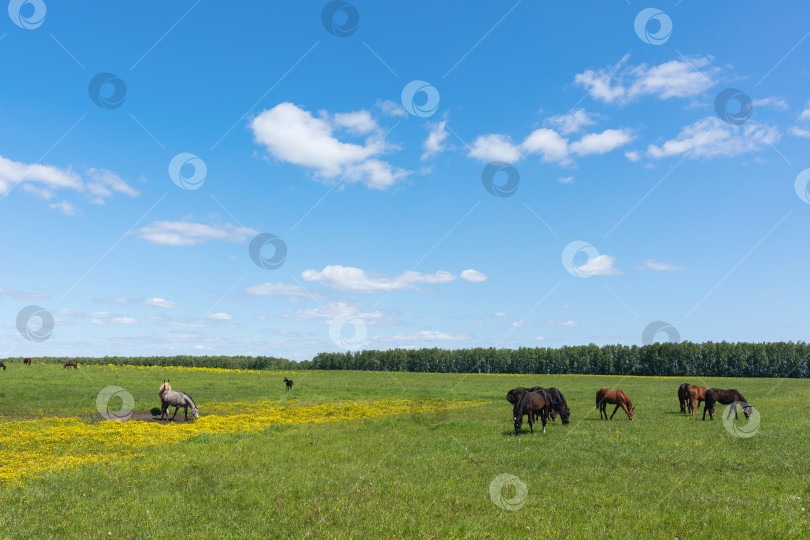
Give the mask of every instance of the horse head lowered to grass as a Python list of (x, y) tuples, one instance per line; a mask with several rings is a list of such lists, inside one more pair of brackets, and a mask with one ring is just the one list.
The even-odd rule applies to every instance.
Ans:
[(174, 414), (171, 419), (174, 420), (180, 407), (184, 407), (185, 419), (188, 420), (188, 408), (191, 407), (194, 419), (199, 418), (198, 408), (190, 396), (182, 392), (173, 390), (168, 380), (165, 380), (159, 389), (159, 396), (161, 400), (161, 420), (168, 416), (168, 410), (170, 406), (175, 406)]

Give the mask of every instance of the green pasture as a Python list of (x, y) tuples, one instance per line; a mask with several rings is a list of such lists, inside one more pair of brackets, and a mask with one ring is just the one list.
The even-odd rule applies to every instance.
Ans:
[[(270, 427), (262, 432), (196, 436), (182, 443), (149, 449), (143, 459), (78, 466), (25, 481), (21, 486), (0, 486), (0, 538), (426, 538), (810, 538), (809, 381), (793, 379), (700, 379), (546, 375), (471, 375), (340, 371), (260, 372), (256, 373), (90, 366), (66, 371), (59, 366), (14, 364), (0, 372), (0, 423), (49, 416), (71, 416), (97, 422), (96, 397), (105, 386), (118, 385), (134, 396), (136, 412), (158, 407), (157, 389), (164, 379), (194, 397), (204, 417), (206, 402), (284, 401), (299, 404), (378, 399), (484, 399), (490, 403), (461, 409), (361, 420)], [(677, 388), (681, 382), (738, 389), (758, 411), (760, 425), (750, 438), (734, 437), (723, 425), (721, 404), (712, 423), (678, 413)], [(571, 424), (550, 423), (547, 432), (514, 436), (507, 391), (515, 386), (558, 386), (571, 406)], [(635, 422), (619, 410), (612, 421), (600, 421), (593, 398), (600, 387), (622, 388), (635, 404)], [(282, 377), (294, 379), (293, 391), (286, 393)], [(741, 414), (738, 426), (747, 426)]]

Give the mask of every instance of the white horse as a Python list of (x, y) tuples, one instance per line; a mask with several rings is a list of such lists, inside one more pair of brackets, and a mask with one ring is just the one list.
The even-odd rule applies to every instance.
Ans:
[(161, 420), (168, 416), (168, 410), (170, 406), (175, 406), (174, 414), (171, 419), (174, 419), (180, 407), (184, 407), (185, 419), (188, 420), (188, 408), (192, 407), (192, 412), (194, 419), (199, 418), (198, 409), (191, 397), (187, 394), (173, 390), (168, 380), (165, 380), (161, 386), (158, 393), (161, 400)]

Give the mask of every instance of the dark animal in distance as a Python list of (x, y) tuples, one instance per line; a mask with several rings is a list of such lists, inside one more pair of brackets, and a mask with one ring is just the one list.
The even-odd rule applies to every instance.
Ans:
[[(559, 390), (555, 387), (545, 388), (537, 386), (532, 388), (518, 387), (511, 390), (507, 393), (507, 401), (513, 404), (513, 413), (516, 414), (518, 405), (520, 400), (526, 392), (548, 392), (547, 398), (550, 404), (550, 410), (549, 415), (552, 421), (555, 421), (559, 412), (563, 424), (569, 424), (570, 411), (564, 398)], [(535, 420), (539, 417), (537, 412), (533, 419)]]
[(688, 383), (684, 383), (679, 386), (678, 392), (678, 396), (680, 408), (680, 413), (687, 413), (688, 395), (688, 390), (687, 390), (690, 385)]
[(286, 390), (291, 390), (291, 389), (293, 385), (293, 381), (288, 379), (285, 377), (284, 376), (284, 381), (286, 385)]
[(0, 369), (1, 367), (4, 371), (6, 370), (6, 366), (1, 360), (0, 363)]
[(23, 364), (26, 365), (31, 365), (31, 358), (24, 358), (23, 360)]
[(192, 412), (194, 419), (199, 418), (198, 409), (192, 398), (187, 394), (172, 389), (168, 379), (159, 387), (159, 396), (161, 400), (162, 410), (161, 419), (168, 416), (168, 409), (171, 405), (176, 407), (172, 419), (173, 421), (180, 407), (184, 407), (185, 419), (188, 420), (188, 408), (192, 407)]
[(727, 389), (709, 388), (705, 394), (703, 420), (705, 420), (706, 412), (708, 412), (711, 420), (713, 420), (713, 413), (715, 410), (717, 402), (726, 405), (731, 404), (727, 419), (729, 419), (732, 411), (737, 419), (737, 407), (739, 403), (742, 407), (746, 419), (750, 418), (752, 412), (752, 408), (744, 397), (736, 389)]
[(77, 361), (73, 360), (66, 362), (63, 369), (66, 369), (71, 367), (75, 369), (79, 368), (78, 367), (78, 365)]
[[(605, 420), (612, 419), (620, 406), (625, 411), (631, 421), (633, 420), (634, 408), (630, 399), (625, 392), (619, 389), (612, 389), (602, 388), (597, 391), (596, 398), (596, 408), (600, 410), (600, 419), (604, 416)], [(616, 406), (609, 418), (606, 412), (606, 404), (615, 404)]]
[(523, 415), (528, 415), (528, 421), (530, 426), (530, 430), (533, 434), (533, 416), (535, 412), (538, 412), (542, 422), (544, 434), (546, 431), (546, 425), (550, 409), (550, 404), (547, 400), (548, 394), (544, 392), (543, 393), (533, 392), (525, 392), (514, 411), (514, 419), (515, 435), (519, 435), (522, 430)]
[(699, 412), (700, 402), (705, 400), (705, 396), (707, 389), (706, 387), (700, 386), (687, 385), (688, 409), (690, 414), (694, 416), (695, 412)]

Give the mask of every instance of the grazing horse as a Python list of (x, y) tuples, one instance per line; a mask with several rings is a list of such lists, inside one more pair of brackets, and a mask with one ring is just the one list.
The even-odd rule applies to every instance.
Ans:
[(293, 385), (293, 381), (288, 379), (285, 377), (284, 376), (284, 381), (286, 385), (286, 390), (291, 390)]
[(530, 426), (530, 430), (533, 434), (533, 416), (535, 412), (539, 413), (543, 427), (543, 433), (546, 433), (546, 425), (551, 403), (547, 401), (548, 395), (547, 393), (526, 392), (521, 399), (514, 411), (514, 418), (515, 436), (519, 435), (522, 430), (523, 415), (528, 415), (528, 421)]
[[(634, 408), (631, 401), (625, 392), (619, 389), (614, 390), (612, 389), (602, 388), (597, 391), (596, 398), (596, 408), (600, 410), (600, 421), (604, 413), (605, 420), (612, 419), (620, 406), (625, 411), (631, 421), (633, 420)], [(609, 418), (606, 412), (606, 404), (615, 404), (616, 406)]]
[(0, 369), (1, 367), (4, 371), (6, 370), (6, 366), (1, 360), (0, 363)]
[(31, 358), (24, 358), (23, 360), (23, 364), (26, 365), (31, 365)]
[(680, 413), (687, 413), (687, 407), (689, 398), (688, 391), (689, 383), (684, 383), (679, 386), (678, 392), (678, 396), (680, 407)]
[(75, 369), (79, 368), (78, 367), (78, 364), (76, 360), (71, 360), (67, 362), (64, 365), (63, 369), (66, 369), (71, 367)]
[(550, 415), (552, 422), (555, 420), (558, 412), (564, 425), (568, 425), (570, 422), (570, 410), (561, 392), (555, 387), (546, 388), (538, 387), (534, 387), (528, 390), (533, 392), (544, 391), (547, 393), (550, 400)]
[(190, 396), (182, 392), (174, 391), (166, 379), (159, 389), (159, 395), (162, 405), (162, 410), (161, 419), (168, 416), (168, 410), (170, 406), (175, 406), (175, 412), (171, 419), (174, 420), (180, 407), (184, 407), (185, 419), (188, 420), (188, 408), (192, 407), (192, 412), (194, 419), (199, 418), (198, 409), (196, 405)]
[[(513, 416), (517, 414), (517, 408), (522, 397), (528, 392), (536, 392), (544, 389), (541, 387), (534, 387), (530, 389), (523, 387), (518, 387), (511, 390), (507, 393), (507, 400), (513, 404)], [(550, 416), (552, 420), (556, 420), (556, 412), (552, 409), (550, 412)], [(534, 420), (538, 419), (539, 413), (535, 412), (534, 415)]]
[(731, 413), (734, 412), (736, 420), (737, 416), (737, 407), (738, 403), (742, 404), (743, 411), (746, 419), (750, 418), (752, 412), (752, 408), (744, 397), (736, 389), (723, 389), (711, 388), (705, 391), (703, 421), (708, 410), (710, 416), (710, 420), (713, 420), (713, 413), (715, 410), (717, 402), (726, 405), (731, 404), (727, 419), (730, 419)]
[(699, 412), (700, 402), (705, 401), (705, 397), (707, 389), (706, 387), (689, 385), (687, 384), (688, 407), (690, 415), (694, 416), (695, 412)]

